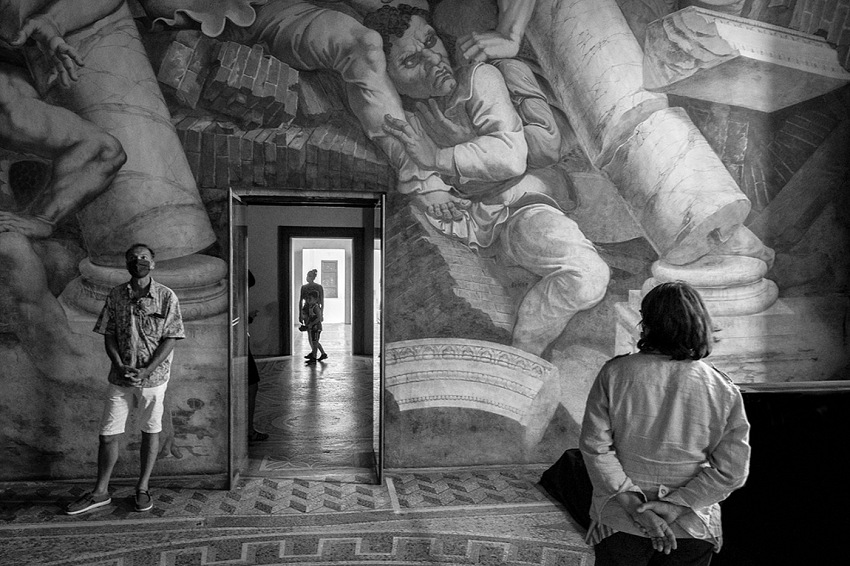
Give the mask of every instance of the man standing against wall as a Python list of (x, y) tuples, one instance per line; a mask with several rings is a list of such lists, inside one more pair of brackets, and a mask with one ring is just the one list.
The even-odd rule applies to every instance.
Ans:
[(111, 363), (108, 379), (109, 383), (101, 425), (98, 454), (98, 475), (95, 489), (67, 506), (66, 511), (70, 516), (110, 504), (109, 482), (120, 452), (120, 442), (129, 414), (136, 406), (139, 410), (142, 439), (140, 451), (140, 476), (136, 486), (135, 507), (136, 511), (149, 511), (153, 506), (148, 484), (158, 452), (165, 395), (176, 341), (185, 337), (177, 296), (171, 289), (153, 280), (149, 274), (155, 268), (154, 251), (144, 244), (133, 244), (125, 254), (127, 269), (131, 277), (130, 281), (112, 288), (93, 331), (103, 335), (105, 348)]

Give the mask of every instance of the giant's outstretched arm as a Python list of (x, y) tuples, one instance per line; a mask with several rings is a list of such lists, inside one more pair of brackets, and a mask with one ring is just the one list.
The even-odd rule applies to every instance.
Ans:
[(464, 60), (468, 62), (482, 62), (494, 59), (515, 57), (518, 53), (521, 41), (536, 4), (536, 0), (498, 0), (499, 14), (498, 23), (495, 30), (486, 32), (474, 32), (458, 39), (458, 50)]
[(53, 64), (55, 72), (63, 86), (69, 86), (70, 82), (78, 80), (76, 67), (85, 65), (76, 50), (65, 41), (65, 35), (101, 19), (115, 10), (122, 4), (124, 0), (104, 0), (96, 2), (88, 0), (55, 0), (42, 11), (29, 15), (11, 42), (15, 46), (21, 46), (30, 38), (34, 40), (45, 55)]

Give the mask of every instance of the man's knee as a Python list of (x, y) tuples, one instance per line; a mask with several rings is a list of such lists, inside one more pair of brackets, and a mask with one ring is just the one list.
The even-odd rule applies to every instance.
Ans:
[(126, 161), (127, 157), (119, 140), (97, 127), (93, 127), (87, 131), (79, 132), (80, 140), (63, 154), (64, 159), (59, 159), (54, 163), (55, 171), (60, 175), (65, 172), (79, 169), (81, 160), (89, 165), (93, 165), (99, 169), (104, 176), (108, 177), (117, 173)]
[(103, 166), (111, 174), (115, 173), (126, 163), (127, 157), (122, 145), (119, 140), (109, 134), (104, 132), (97, 141), (97, 148), (95, 154), (95, 160)]
[(582, 263), (582, 267), (575, 278), (576, 282), (574, 286), (576, 303), (580, 309), (585, 309), (590, 308), (601, 302), (607, 292), (607, 288), (610, 280), (610, 267), (594, 252), (588, 252), (587, 256)]
[(122, 435), (123, 434), (113, 434), (105, 435), (101, 434), (99, 437), (99, 441), (102, 446), (107, 447), (111, 446), (118, 442)]
[(584, 257), (578, 258), (573, 255), (565, 259), (561, 268), (553, 271), (546, 277), (549, 293), (562, 297), (566, 300), (571, 309), (584, 310), (591, 308), (600, 302), (605, 296), (610, 278), (610, 268), (595, 252), (589, 251)]

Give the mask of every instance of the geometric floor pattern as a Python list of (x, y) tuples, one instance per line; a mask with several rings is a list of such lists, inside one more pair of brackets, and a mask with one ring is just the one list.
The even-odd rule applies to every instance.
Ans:
[(82, 493), (82, 484), (45, 482), (0, 484), (0, 565), (21, 566), (33, 564), (138, 566), (269, 565), (422, 565), (589, 566), (593, 564), (592, 548), (583, 543), (583, 531), (536, 483), (546, 466), (521, 466), (505, 468), (448, 469), (387, 472), (383, 486), (360, 483), (369, 477), (334, 477), (329, 480), (246, 478), (232, 491), (161, 485), (152, 487), (155, 506), (149, 514), (132, 511), (132, 485), (115, 490), (112, 505), (73, 518), (61, 513), (61, 505)]
[(210, 566), (217, 565), (362, 566), (592, 566), (594, 550), (583, 542), (583, 531), (537, 483), (546, 465), (386, 471), (382, 485), (375, 485), (374, 442), (376, 436), (376, 375), (371, 357), (350, 356), (348, 325), (327, 325), (328, 360), (316, 365), (304, 364), (301, 351), (290, 357), (261, 360), (256, 425), (271, 436), (268, 441), (250, 444), (250, 465), (233, 490), (218, 490), (222, 477), (179, 481), (155, 477), (150, 484), (155, 508), (143, 514), (133, 511), (134, 480), (114, 481), (111, 504), (76, 517), (62, 514), (62, 507), (92, 487), (92, 481), (0, 483), (0, 566)]
[(402, 471), (388, 471), (384, 485), (370, 484), (371, 476), (347, 476), (336, 474), (327, 478), (299, 479), (247, 478), (240, 480), (236, 489), (228, 491), (202, 487), (170, 486), (163, 480), (153, 479), (151, 491), (155, 506), (149, 514), (135, 513), (132, 498), (134, 491), (132, 486), (120, 487), (114, 490), (112, 504), (85, 514), (71, 517), (61, 514), (61, 504), (79, 497), (91, 485), (72, 482), (41, 482), (0, 484), (0, 525), (40, 523), (74, 523), (89, 521), (143, 519), (148, 516), (168, 518), (223, 516), (267, 516), (381, 510), (400, 512), (407, 510), (441, 509), (474, 506), (497, 506), (549, 502), (549, 497), (535, 484), (546, 467), (531, 465), (510, 468)]

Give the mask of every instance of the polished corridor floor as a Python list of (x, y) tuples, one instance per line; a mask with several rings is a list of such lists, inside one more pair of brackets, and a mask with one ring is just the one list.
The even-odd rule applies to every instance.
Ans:
[(251, 443), (249, 447), (250, 464), (246, 475), (279, 478), (325, 476), (330, 473), (370, 475), (374, 478), (375, 455), (379, 413), (377, 403), (379, 392), (378, 356), (351, 356), (351, 325), (325, 323), (321, 341), (329, 359), (314, 363), (306, 363), (304, 357), (310, 350), (305, 335), (297, 336), (292, 356), (257, 359), (261, 376), (255, 419), (256, 429), (270, 434), (267, 441)]

